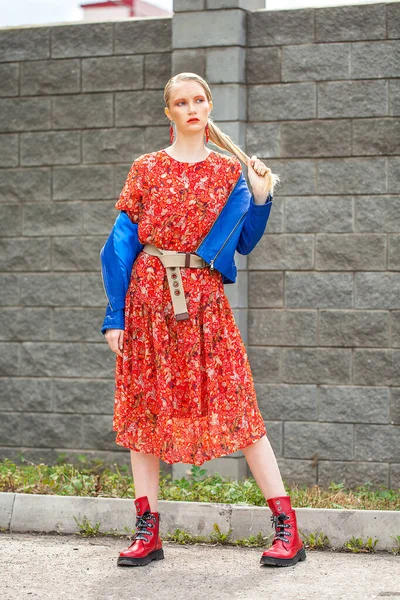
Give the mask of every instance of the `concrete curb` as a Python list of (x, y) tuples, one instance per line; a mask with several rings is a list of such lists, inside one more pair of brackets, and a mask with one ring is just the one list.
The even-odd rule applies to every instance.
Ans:
[[(125, 527), (134, 528), (135, 521), (133, 501), (129, 499), (66, 496), (2, 493), (0, 495), (0, 527), (13, 532), (29, 532), (74, 534), (80, 531), (74, 517), (81, 523), (85, 516), (93, 526), (100, 522), (100, 531), (104, 532), (113, 530), (126, 535)], [(214, 522), (219, 525), (221, 532), (226, 533), (232, 527), (232, 540), (247, 537), (251, 534), (256, 535), (260, 532), (265, 536), (271, 536), (274, 532), (270, 518), (271, 512), (268, 506), (260, 507), (214, 503), (171, 501), (159, 501), (160, 523), (161, 536), (173, 532), (178, 528), (183, 529), (193, 535), (209, 536), (213, 531)], [(300, 533), (307, 535), (321, 531), (328, 536), (331, 546), (338, 549), (353, 536), (360, 537), (365, 541), (370, 537), (379, 539), (376, 550), (389, 550), (397, 544), (390, 536), (400, 535), (400, 511), (351, 510), (339, 509), (296, 508), (297, 520)]]

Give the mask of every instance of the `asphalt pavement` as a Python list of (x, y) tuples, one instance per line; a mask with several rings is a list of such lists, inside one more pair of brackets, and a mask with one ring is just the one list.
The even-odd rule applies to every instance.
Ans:
[(117, 567), (116, 560), (119, 552), (130, 544), (127, 539), (108, 537), (84, 538), (77, 535), (53, 535), (2, 533), (0, 537), (0, 596), (2, 600), (48, 599), (87, 600), (240, 600), (278, 599), (283, 600), (351, 600), (400, 599), (400, 557), (384, 552), (369, 554), (350, 554), (342, 552), (307, 550), (307, 559), (291, 567), (271, 567), (259, 565), (262, 548), (245, 548), (207, 544), (181, 545), (170, 542), (163, 542), (165, 558), (143, 567)]

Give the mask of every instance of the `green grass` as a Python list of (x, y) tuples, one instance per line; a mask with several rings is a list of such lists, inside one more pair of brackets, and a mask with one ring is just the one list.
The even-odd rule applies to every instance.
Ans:
[[(90, 460), (84, 455), (78, 456), (79, 466), (66, 462), (65, 455), (60, 455), (57, 465), (34, 464), (20, 455), (21, 464), (17, 464), (8, 459), (0, 461), (0, 491), (36, 494), (70, 495), (100, 497), (135, 498), (135, 491), (129, 467), (107, 466), (100, 460)], [(243, 478), (238, 481), (217, 475), (207, 475), (206, 469), (192, 466), (190, 480), (185, 478), (172, 480), (170, 475), (160, 474), (159, 500), (165, 500), (214, 502), (244, 505), (266, 506), (266, 502), (253, 478)], [(400, 492), (396, 490), (375, 486), (370, 483), (348, 490), (343, 483), (332, 482), (325, 488), (315, 485), (310, 487), (293, 485), (289, 487), (284, 481), (287, 494), (291, 496), (292, 506), (299, 507), (389, 510), (400, 510)]]

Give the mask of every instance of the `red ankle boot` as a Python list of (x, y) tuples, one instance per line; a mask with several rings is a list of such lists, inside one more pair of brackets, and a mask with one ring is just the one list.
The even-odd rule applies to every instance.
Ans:
[(159, 528), (160, 516), (159, 512), (151, 512), (149, 502), (147, 496), (143, 496), (135, 499), (136, 515), (136, 531), (134, 535), (132, 544), (125, 550), (120, 553), (117, 563), (120, 566), (145, 566), (153, 560), (162, 560), (164, 556), (162, 545), (162, 541), (159, 535)]
[(273, 528), (275, 523), (276, 532), (271, 547), (261, 555), (260, 564), (280, 566), (289, 566), (294, 565), (299, 561), (306, 560), (306, 553), (299, 535), (297, 527), (296, 513), (291, 506), (290, 496), (282, 496), (268, 499), (267, 500), (268, 504), (273, 514), (271, 518)]

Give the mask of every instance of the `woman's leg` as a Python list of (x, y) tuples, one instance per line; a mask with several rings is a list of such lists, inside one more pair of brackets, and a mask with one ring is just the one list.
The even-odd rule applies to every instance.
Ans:
[(241, 449), (247, 461), (254, 478), (258, 485), (266, 500), (269, 498), (286, 495), (286, 493), (276, 458), (267, 436), (263, 436), (260, 440), (248, 447)]
[(147, 496), (149, 501), (151, 512), (158, 512), (159, 473), (159, 457), (151, 454), (137, 452), (132, 450), (130, 450), (132, 468), (135, 490), (135, 497), (138, 498), (143, 496)]

